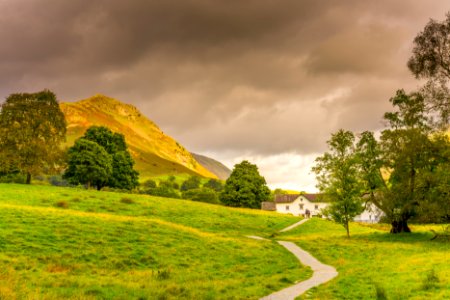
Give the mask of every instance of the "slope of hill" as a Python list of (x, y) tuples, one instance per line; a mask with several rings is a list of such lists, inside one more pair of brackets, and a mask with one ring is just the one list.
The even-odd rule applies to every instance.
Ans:
[(0, 299), (249, 299), (257, 299), (305, 278), (311, 275), (311, 271), (303, 266), (276, 243), (256, 241), (244, 236), (257, 233), (267, 237), (274, 232), (297, 221), (295, 217), (247, 209), (236, 209), (190, 201), (71, 188), (5, 184), (0, 184), (0, 266), (1, 270)]
[(200, 164), (213, 173), (220, 179), (225, 180), (230, 176), (231, 172), (231, 170), (220, 162), (208, 157), (201, 155), (193, 153), (192, 154), (193, 156)]
[(115, 132), (123, 133), (131, 153), (136, 162), (136, 169), (141, 173), (141, 178), (150, 177), (166, 174), (196, 174), (204, 177), (217, 178), (214, 174), (197, 162), (190, 152), (172, 138), (162, 132), (158, 126), (139, 112), (134, 106), (122, 103), (120, 101), (101, 95), (96, 95), (90, 98), (73, 103), (61, 103), (61, 108), (65, 115), (68, 124), (67, 141), (69, 146), (73, 144), (76, 139), (83, 135), (87, 128), (93, 125), (101, 125), (106, 126)]

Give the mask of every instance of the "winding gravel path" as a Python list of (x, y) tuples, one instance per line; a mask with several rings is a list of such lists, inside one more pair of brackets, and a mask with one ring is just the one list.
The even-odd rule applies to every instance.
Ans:
[[(334, 267), (322, 263), (292, 242), (282, 241), (277, 242), (295, 255), (302, 264), (311, 268), (313, 272), (313, 276), (309, 279), (298, 283), (262, 298), (259, 300), (292, 300), (305, 292), (311, 288), (329, 281), (338, 275), (338, 273)], [(284, 232), (290, 230), (306, 222), (309, 219), (305, 219), (279, 231)], [(250, 236), (248, 237), (261, 239), (255, 236)]]

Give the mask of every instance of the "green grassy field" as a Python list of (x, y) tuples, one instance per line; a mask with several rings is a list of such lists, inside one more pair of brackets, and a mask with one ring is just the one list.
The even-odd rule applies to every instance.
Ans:
[(295, 258), (274, 242), (263, 242), (250, 239), (244, 235), (255, 234), (268, 237), (274, 232), (298, 220), (297, 218), (253, 210), (229, 208), (188, 201), (137, 195), (92, 191), (70, 188), (0, 184), (0, 299), (256, 299), (310, 276), (312, 271), (299, 265)]
[[(430, 240), (433, 236), (429, 229), (442, 230), (442, 226), (438, 225), (420, 226), (411, 226), (414, 233), (393, 235), (389, 233), (389, 225), (379, 225), (365, 226), (353, 223), (351, 227), (351, 239), (346, 238), (343, 227), (330, 221), (318, 219), (312, 219), (294, 230), (280, 235), (276, 238), (292, 241), (311, 253), (321, 261), (335, 267), (339, 271), (339, 276), (330, 282), (317, 288), (312, 289), (297, 299), (377, 299), (378, 288), (378, 299), (450, 299), (450, 243), (445, 240)], [(435, 278), (427, 279), (427, 275), (433, 277), (430, 272), (434, 272)]]

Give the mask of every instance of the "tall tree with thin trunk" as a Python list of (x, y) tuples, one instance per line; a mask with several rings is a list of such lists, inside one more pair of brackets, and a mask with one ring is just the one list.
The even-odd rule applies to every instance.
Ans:
[(331, 202), (325, 212), (328, 215), (336, 222), (342, 224), (346, 230), (348, 238), (350, 234), (349, 222), (356, 216), (363, 211), (363, 205), (360, 197), (363, 187), (359, 177), (357, 159), (355, 153), (355, 137), (353, 133), (349, 131), (340, 130), (334, 134), (328, 142), (329, 151), (322, 156), (316, 158), (316, 164), (313, 170), (316, 174), (319, 189)]
[(32, 175), (36, 175), (44, 171), (48, 173), (57, 169), (62, 162), (62, 152), (59, 145), (65, 140), (66, 130), (66, 121), (57, 101), (54, 93), (48, 90), (35, 93), (23, 93), (11, 94), (1, 106), (0, 117), (0, 153), (1, 165), (12, 165), (26, 175), (26, 183), (30, 184)]

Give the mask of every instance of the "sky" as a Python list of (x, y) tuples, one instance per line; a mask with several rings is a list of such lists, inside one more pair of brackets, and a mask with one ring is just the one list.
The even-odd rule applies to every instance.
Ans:
[(217, 159), (229, 167), (245, 159), (257, 165), (271, 187), (315, 192), (315, 178), (311, 171), (315, 158), (326, 151), (326, 142), (332, 133), (342, 128), (358, 132), (367, 130), (378, 131), (383, 128), (382, 115), (391, 109), (389, 101), (397, 89), (414, 90), (421, 85), (410, 73), (406, 66), (413, 44), (413, 39), (424, 27), (430, 18), (441, 21), (450, 9), (449, 1), (403, 0), (352, 1), (290, 0), (89, 0), (0, 0), (0, 102), (14, 92), (34, 92), (47, 88), (55, 92), (60, 101), (76, 101), (100, 93), (133, 105), (191, 151)]

